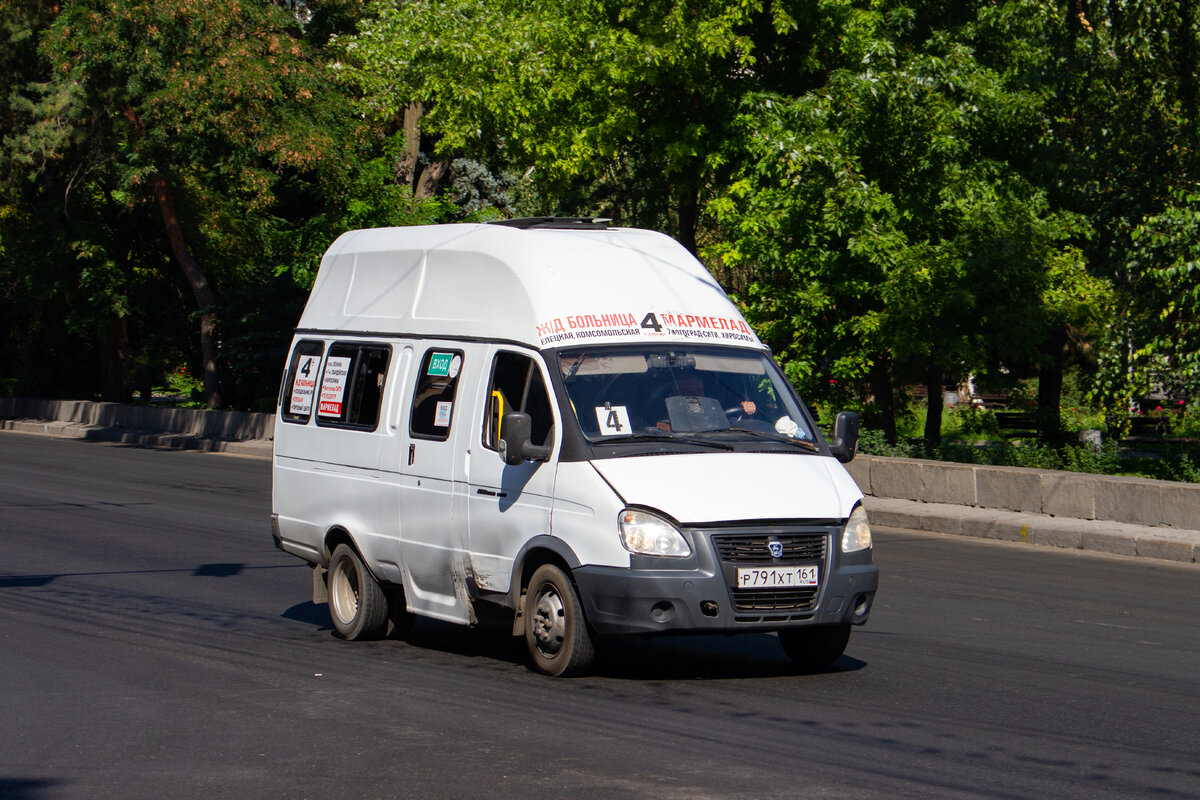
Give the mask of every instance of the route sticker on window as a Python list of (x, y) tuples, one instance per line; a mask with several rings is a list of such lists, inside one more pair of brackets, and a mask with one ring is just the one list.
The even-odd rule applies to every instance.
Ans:
[(446, 401), (438, 401), (436, 407), (434, 425), (438, 427), (449, 427), (451, 422), (452, 409), (453, 403)]
[(327, 360), (322, 380), (318, 410), (319, 416), (338, 417), (342, 415), (345, 390), (352, 361), (352, 357), (334, 357), (330, 356)]
[(301, 355), (298, 361), (289, 408), (289, 413), (296, 416), (308, 416), (311, 412), (313, 401), (316, 391), (316, 377), (319, 367), (320, 355)]
[(601, 434), (605, 436), (624, 435), (631, 433), (630, 421), (626, 406), (597, 406), (595, 410)]

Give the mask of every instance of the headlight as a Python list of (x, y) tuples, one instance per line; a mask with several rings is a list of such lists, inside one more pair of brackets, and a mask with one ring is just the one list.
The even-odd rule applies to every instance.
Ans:
[(618, 527), (623, 546), (632, 553), (671, 557), (686, 557), (691, 555), (690, 546), (677, 528), (665, 520), (648, 512), (632, 509), (625, 509), (618, 516)]
[(866, 512), (862, 506), (858, 505), (854, 509), (845, 526), (842, 538), (841, 549), (843, 553), (850, 553), (868, 549), (873, 546), (872, 537)]

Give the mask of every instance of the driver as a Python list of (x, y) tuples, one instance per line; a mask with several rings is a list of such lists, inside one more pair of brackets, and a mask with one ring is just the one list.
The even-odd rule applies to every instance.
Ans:
[[(676, 385), (683, 396), (707, 396), (703, 378), (698, 372), (687, 372), (676, 379)], [(749, 400), (741, 400), (739, 405), (743, 413), (747, 416), (753, 416), (757, 410), (755, 402)]]

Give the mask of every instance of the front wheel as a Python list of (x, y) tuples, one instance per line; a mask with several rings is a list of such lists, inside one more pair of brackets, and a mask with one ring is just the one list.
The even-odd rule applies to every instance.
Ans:
[(595, 654), (595, 646), (587, 626), (581, 603), (573, 583), (563, 570), (551, 563), (538, 568), (532, 576), (526, 593), (523, 613), (525, 641), (535, 667), (544, 674), (560, 677), (578, 675), (588, 671)]
[(785, 629), (778, 632), (781, 644), (786, 654), (798, 665), (807, 669), (817, 669), (825, 667), (833, 663), (843, 654), (849, 639), (851, 628), (849, 624), (832, 625)]
[(388, 602), (384, 592), (367, 569), (354, 549), (344, 543), (336, 547), (330, 560), (328, 575), (329, 610), (335, 630), (339, 636), (348, 640), (378, 639), (386, 632), (388, 620)]

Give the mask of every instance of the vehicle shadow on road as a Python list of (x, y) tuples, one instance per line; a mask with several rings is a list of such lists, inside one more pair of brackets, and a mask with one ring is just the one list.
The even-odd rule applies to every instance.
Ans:
[[(627, 680), (677, 680), (738, 679), (831, 674), (859, 671), (868, 665), (864, 661), (845, 655), (828, 667), (811, 671), (797, 666), (783, 652), (776, 636), (765, 634), (745, 633), (732, 636), (688, 636), (602, 640), (599, 644), (597, 660), (589, 674), (594, 677)], [(473, 628), (422, 618), (402, 640), (407, 645), (427, 651), (532, 668), (522, 638), (511, 634), (511, 621), (482, 620)], [(282, 614), (284, 618), (312, 625), (333, 635), (327, 605), (304, 602), (291, 607)]]
[[(588, 677), (638, 681), (662, 680), (746, 679), (806, 675), (820, 675), (857, 671), (867, 666), (866, 662), (844, 655), (830, 667), (808, 671), (793, 663), (783, 652), (776, 637), (764, 634), (741, 634), (736, 636), (693, 636), (603, 640), (598, 644), (597, 657)], [(433, 651), (533, 668), (522, 638), (511, 635), (511, 623), (482, 622), (473, 629), (422, 619), (405, 639), (409, 645)]]
[(10, 800), (37, 800), (51, 797), (51, 790), (60, 782), (51, 780), (34, 780), (0, 777), (0, 797)]
[(866, 667), (866, 662), (844, 655), (831, 666), (813, 670), (799, 667), (784, 654), (777, 638), (773, 635), (748, 633), (731, 636), (686, 636), (651, 639), (621, 639), (604, 642), (594, 673), (599, 676), (628, 680), (672, 680), (737, 679), (829, 674), (856, 671)]
[[(526, 659), (522, 640), (511, 635), (511, 622), (482, 621), (473, 628), (422, 618), (416, 620), (411, 631), (402, 637), (389, 635), (387, 640), (434, 652), (487, 659), (510, 664), (524, 664)], [(336, 637), (326, 603), (316, 604), (309, 601), (291, 606), (280, 615), (284, 618), (314, 626), (320, 631), (328, 631), (331, 637)]]
[(319, 605), (309, 601), (291, 606), (281, 614), (283, 618), (316, 626), (321, 630), (332, 630), (332, 624), (327, 605), (323, 603)]
[(443, 653), (487, 659), (508, 664), (525, 665), (528, 661), (522, 639), (511, 634), (511, 622), (482, 621), (476, 626), (471, 628), (424, 619), (419, 619), (404, 640), (410, 645)]

